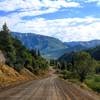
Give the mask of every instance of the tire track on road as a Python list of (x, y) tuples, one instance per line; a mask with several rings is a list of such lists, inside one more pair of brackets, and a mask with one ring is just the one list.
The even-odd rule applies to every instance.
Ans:
[(31, 81), (24, 84), (19, 85), (10, 89), (0, 91), (0, 100), (100, 100), (96, 97), (98, 96), (92, 95), (93, 94), (89, 92), (85, 90), (84, 90), (77, 86), (65, 81), (61, 79), (54, 76), (54, 75), (52, 76), (51, 76), (47, 78), (36, 80)]

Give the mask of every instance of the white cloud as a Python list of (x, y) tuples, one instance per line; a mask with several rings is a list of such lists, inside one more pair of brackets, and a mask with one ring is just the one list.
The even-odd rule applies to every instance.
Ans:
[(86, 0), (88, 1), (84, 1), (87, 2), (99, 2), (100, 0)]
[(0, 18), (0, 24), (2, 25), (4, 19), (4, 21), (6, 20), (8, 24), (8, 25), (12, 31), (25, 32), (29, 32), (45, 35), (56, 37), (57, 37), (61, 40), (66, 41), (86, 41), (94, 39), (100, 39), (100, 18), (94, 18), (90, 17), (82, 18), (69, 18), (61, 19), (51, 20), (47, 20), (43, 18), (38, 18), (31, 20), (27, 21), (27, 20), (24, 21), (17, 17), (16, 18), (12, 16), (13, 17), (6, 17)]
[[(24, 12), (22, 13), (27, 13), (27, 15), (33, 14), (31, 15), (37, 15), (41, 14), (54, 12), (58, 11), (61, 7), (80, 7), (80, 4), (75, 2), (68, 2), (65, 0), (53, 0), (55, 1), (47, 0), (41, 0), (43, 1), (37, 0), (15, 0), (17, 1), (13, 0), (5, 0), (1, 2), (0, 3), (0, 10), (7, 11), (13, 11), (19, 9), (22, 11)], [(43, 8), (47, 8), (45, 10), (41, 9)]]
[(57, 8), (66, 7), (79, 7), (81, 5), (79, 3), (73, 2), (68, 2), (65, 0), (53, 0), (55, 1), (47, 0), (43, 0), (42, 3), (47, 7)]
[[(72, 1), (67, 2), (66, 0), (53, 0), (55, 1), (48, 0), (44, 0), (41, 2), (38, 0), (16, 0), (16, 3), (15, 0), (6, 0), (2, 2), (0, 2), (0, 10), (7, 11), (13, 11), (17, 9), (19, 9), (22, 11), (18, 13), (16, 12), (14, 13), (4, 17), (0, 17), (0, 26), (2, 26), (5, 21), (7, 22), (8, 26), (12, 31), (23, 32), (30, 32), (45, 35), (56, 37), (57, 37), (61, 40), (66, 41), (82, 41), (94, 39), (100, 39), (100, 27), (99, 29), (100, 23), (100, 18), (87, 17), (85, 18), (67, 18), (63, 19), (47, 20), (43, 18), (37, 18), (30, 20), (22, 20), (21, 17), (28, 16), (40, 15), (41, 14), (50, 13), (58, 11), (61, 7), (80, 7), (80, 4), (75, 2), (70, 2)], [(45, 9), (40, 9), (42, 8), (47, 8)], [(92, 1), (94, 0), (90, 0)]]
[(97, 5), (100, 5), (100, 0), (88, 0), (84, 2), (91, 2), (89, 3), (93, 2), (97, 2)]

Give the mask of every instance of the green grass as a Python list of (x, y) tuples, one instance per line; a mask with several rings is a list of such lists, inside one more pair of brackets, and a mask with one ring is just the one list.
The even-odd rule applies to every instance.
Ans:
[[(87, 87), (91, 88), (92, 90), (97, 92), (100, 93), (100, 75), (93, 74), (95, 75), (91, 75), (87, 76), (86, 80), (84, 82), (85, 84), (83, 85), (85, 86), (86, 83)], [(67, 78), (67, 80), (77, 84), (81, 84), (83, 86), (79, 80), (79, 77), (73, 73), (65, 70), (64, 70), (60, 72), (60, 77), (66, 80)]]
[(85, 79), (85, 84), (90, 88), (99, 93), (100, 93), (100, 75), (94, 75), (92, 76), (88, 76), (86, 80)]

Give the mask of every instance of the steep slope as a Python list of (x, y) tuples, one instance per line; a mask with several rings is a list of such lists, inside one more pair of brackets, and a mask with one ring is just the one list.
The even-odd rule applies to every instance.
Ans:
[(0, 87), (4, 87), (8, 85), (15, 84), (17, 81), (17, 83), (20, 82), (32, 79), (36, 79), (37, 77), (35, 75), (25, 68), (20, 71), (22, 72), (18, 73), (17, 71), (10, 67), (6, 65), (2, 65), (1, 67), (0, 65)]
[(21, 40), (24, 45), (30, 49), (35, 48), (41, 50), (43, 53), (46, 52), (55, 50), (60, 49), (66, 48), (66, 46), (59, 40), (55, 38), (41, 35), (37, 35), (32, 33), (20, 33), (14, 32), (12, 33), (13, 35), (14, 36)]
[(94, 59), (99, 60), (100, 60), (100, 46), (97, 46), (97, 47), (87, 50), (87, 52), (89, 52)]
[(51, 37), (41, 35), (37, 35), (32, 33), (23, 33), (13, 32), (12, 34), (13, 36), (18, 38), (18, 39), (22, 41), (22, 42), (27, 48), (31, 49), (36, 48), (34, 49), (39, 49), (44, 57), (49, 58), (54, 58), (52, 59), (57, 58), (63, 54), (63, 52), (60, 53), (62, 54), (58, 54), (57, 51), (61, 51), (66, 49), (68, 47), (64, 45), (63, 42), (58, 39)]
[(16, 82), (24, 81), (25, 80), (36, 79), (37, 77), (35, 75), (25, 68), (23, 68), (20, 72), (19, 74), (14, 68), (13, 70), (13, 68), (8, 66), (8, 65), (5, 64), (5, 60), (6, 60), (2, 52), (0, 50), (0, 87), (4, 87), (4, 86), (12, 84)]

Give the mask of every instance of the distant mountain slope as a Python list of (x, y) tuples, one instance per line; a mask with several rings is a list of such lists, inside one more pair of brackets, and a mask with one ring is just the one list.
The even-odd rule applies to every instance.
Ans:
[[(83, 50), (81, 51), (85, 51), (89, 53), (90, 53), (91, 56), (96, 60), (100, 61), (100, 46), (96, 46), (98, 47), (87, 49), (89, 50)], [(59, 58), (58, 60), (60, 61), (64, 61), (67, 62), (65, 61), (70, 62), (72, 61), (72, 58), (75, 52), (70, 52), (68, 53), (69, 52), (66, 53), (60, 57)]]
[(93, 58), (94, 56), (94, 59), (99, 60), (100, 60), (100, 46), (98, 46), (96, 47), (88, 50), (86, 51), (90, 53)]
[(68, 54), (72, 52), (77, 52), (83, 50), (87, 50), (91, 48), (93, 48), (100, 45), (99, 42), (100, 42), (98, 39), (96, 43), (96, 40), (92, 40), (94, 41), (89, 41), (87, 42), (89, 43), (85, 42), (82, 44), (77, 42), (77, 45), (71, 46), (73, 45), (67, 45), (68, 48), (56, 50), (57, 51), (47, 52), (49, 53), (45, 56), (48, 56), (48, 58), (55, 58), (56, 59), (60, 57), (65, 54)]
[(79, 51), (87, 49), (86, 48), (82, 46), (76, 46), (74, 47), (69, 47), (64, 49), (60, 49), (53, 51), (47, 53), (49, 54), (45, 55), (49, 58), (52, 58), (57, 59), (66, 53), (69, 53), (75, 51), (73, 52)]
[(72, 53), (66, 53), (60, 57), (59, 57), (58, 61), (65, 62), (72, 62), (72, 59), (74, 52), (70, 52)]
[(64, 44), (70, 47), (74, 47), (78, 46), (86, 48), (92, 48), (96, 46), (100, 45), (100, 40), (92, 40), (90, 41), (83, 41), (73, 42), (75, 41), (71, 42), (64, 42)]
[(66, 53), (69, 53), (75, 51), (75, 52), (78, 51), (82, 50), (86, 50), (90, 48), (96, 47), (96, 46), (100, 45), (100, 40), (95, 40), (83, 42), (79, 41), (80, 42), (64, 42), (64, 43), (58, 39), (52, 37), (40, 35), (31, 33), (23, 33), (13, 32), (12, 34), (13, 36), (18, 38), (18, 39), (22, 41), (22, 42), (27, 48), (32, 49), (32, 48), (39, 49), (44, 57), (46, 58), (53, 59), (58, 59), (58, 58)]
[(35, 34), (31, 33), (23, 33), (13, 32), (12, 34), (13, 36), (18, 38), (18, 39), (22, 41), (22, 42), (26, 47), (30, 49), (35, 48), (40, 50), (42, 54), (46, 57), (46, 55), (57, 50), (57, 51), (60, 50), (65, 49), (68, 47), (64, 45), (63, 42), (62, 42), (58, 39), (51, 37), (40, 35)]

